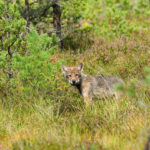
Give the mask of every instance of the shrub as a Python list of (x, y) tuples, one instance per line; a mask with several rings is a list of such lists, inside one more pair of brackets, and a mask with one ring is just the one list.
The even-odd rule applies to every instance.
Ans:
[(54, 63), (50, 61), (52, 56), (57, 48), (56, 44), (58, 40), (54, 34), (50, 37), (49, 38), (47, 34), (38, 35), (38, 34), (35, 30), (31, 30), (31, 32), (26, 36), (27, 44), (27, 51), (26, 55), (15, 54), (13, 58), (13, 70), (17, 70), (17, 74), (15, 80), (15, 82), (17, 82), (21, 83), (23, 87), (23, 91), (32, 91), (28, 93), (32, 94), (30, 93), (36, 94), (45, 94), (48, 90), (52, 92), (52, 89), (56, 88), (55, 87), (55, 83), (56, 83), (58, 79), (56, 75), (57, 74), (61, 64), (62, 64), (62, 61), (58, 61)]
[(1, 38), (0, 43), (1, 52), (0, 50), (0, 65), (1, 71), (0, 86), (1, 90), (4, 95), (17, 94), (20, 96), (27, 95), (44, 95), (47, 93), (53, 93), (53, 89), (56, 89), (55, 83), (59, 80), (59, 76), (56, 75), (62, 63), (62, 61), (51, 62), (51, 58), (54, 54), (56, 49), (57, 49), (57, 45), (58, 39), (55, 34), (52, 34), (50, 38), (47, 34), (38, 35), (36, 30), (32, 29), (28, 35), (25, 31), (25, 25), (26, 21), (21, 17), (16, 3), (10, 4), (7, 5), (7, 8), (4, 7), (4, 3), (3, 0), (0, 4), (0, 8), (3, 8), (0, 12), (1, 17), (0, 24), (1, 28), (0, 33)]

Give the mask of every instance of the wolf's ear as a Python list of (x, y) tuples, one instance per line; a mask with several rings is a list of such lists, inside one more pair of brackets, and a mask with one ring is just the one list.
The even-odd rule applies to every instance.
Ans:
[(81, 62), (80, 65), (79, 64), (78, 68), (81, 72), (83, 69), (83, 64)]
[(68, 71), (66, 66), (63, 65), (62, 68), (61, 68), (63, 73), (66, 73)]

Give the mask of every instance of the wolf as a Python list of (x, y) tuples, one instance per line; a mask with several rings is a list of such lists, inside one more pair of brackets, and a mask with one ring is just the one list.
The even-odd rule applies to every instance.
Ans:
[(77, 67), (68, 67), (63, 65), (62, 67), (62, 71), (67, 79), (71, 85), (76, 86), (83, 98), (85, 103), (87, 104), (92, 101), (93, 98), (100, 98), (104, 99), (110, 97), (114, 97), (118, 98), (119, 94), (118, 92), (114, 90), (114, 85), (118, 83), (123, 85), (125, 84), (123, 80), (120, 78), (116, 76), (91, 76), (83, 73), (83, 65), (82, 63)]

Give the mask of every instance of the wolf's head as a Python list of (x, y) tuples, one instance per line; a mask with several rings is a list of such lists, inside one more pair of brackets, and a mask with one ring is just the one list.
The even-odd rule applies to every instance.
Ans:
[(81, 64), (77, 67), (70, 67), (62, 66), (62, 71), (64, 74), (66, 78), (69, 82), (71, 85), (76, 85), (80, 84), (81, 80), (81, 75), (83, 68), (83, 64)]

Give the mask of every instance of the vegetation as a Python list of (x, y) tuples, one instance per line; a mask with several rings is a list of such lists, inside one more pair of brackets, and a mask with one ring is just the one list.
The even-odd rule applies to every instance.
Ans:
[[(38, 150), (49, 149), (56, 150), (60, 149), (103, 150), (129, 150), (134, 149), (139, 150), (144, 149), (147, 138), (150, 134), (150, 41), (150, 4), (148, 0), (103, 0), (99, 1), (95, 0), (86, 0), (78, 1), (74, 0), (64, 1), (57, 1), (61, 7), (61, 20), (62, 24), (61, 29), (61, 35), (53, 33), (52, 27), (53, 13), (52, 1), (48, 0), (29, 1), (25, 3), (24, 0), (8, 1), (2, 0), (0, 3), (0, 149), (8, 149), (17, 150), (22, 149), (29, 150), (33, 149)], [(84, 63), (84, 72), (93, 75), (116, 75), (121, 77), (126, 83), (125, 87), (116, 86), (116, 90), (120, 90), (125, 94), (118, 100), (111, 99), (101, 100), (94, 100), (92, 106), (86, 107), (82, 99), (77, 90), (66, 82), (61, 71), (62, 64), (73, 66), (82, 62)], [(27, 21), (25, 4), (29, 3), (29, 17)], [(58, 42), (63, 40), (63, 50), (59, 49)], [(55, 25), (53, 29), (58, 29)]]

